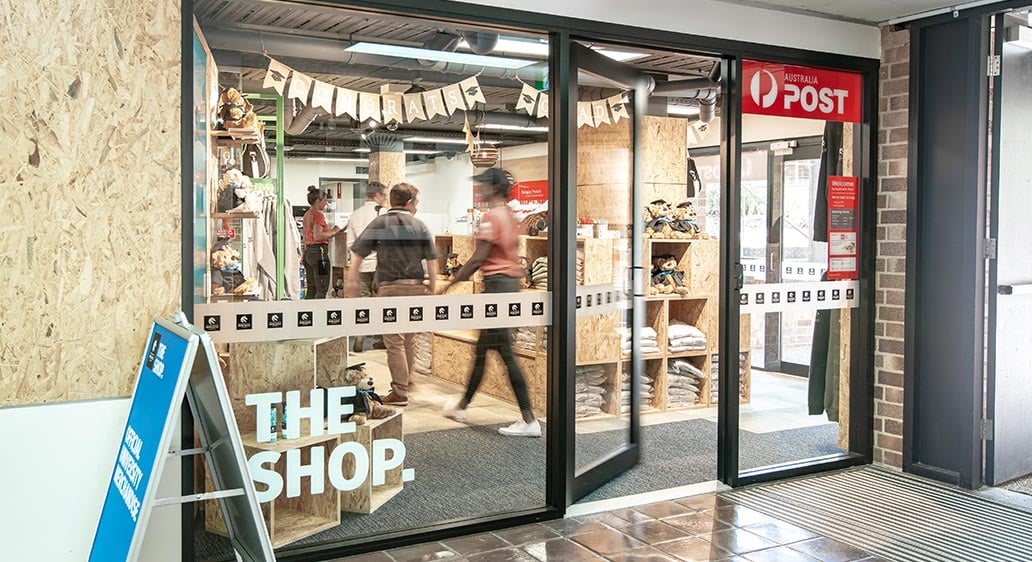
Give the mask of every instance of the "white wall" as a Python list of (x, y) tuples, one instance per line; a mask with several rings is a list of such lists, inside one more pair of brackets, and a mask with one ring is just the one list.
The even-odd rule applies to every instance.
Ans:
[(284, 173), (285, 177), (284, 190), (287, 199), (292, 205), (299, 206), (307, 205), (307, 186), (312, 185), (317, 185), (320, 177), (327, 178), (365, 178), (366, 174), (355, 174), (356, 167), (367, 167), (369, 163), (328, 161), (297, 159), (285, 159), (284, 166)]
[(633, 7), (625, 0), (568, 0), (562, 3), (551, 0), (459, 0), (464, 2), (501, 7), (543, 14), (549, 14), (711, 37), (880, 59), (880, 33), (877, 27), (745, 6), (717, 0), (649, 0)]
[[(0, 549), (4, 560), (44, 560), (48, 562), (80, 562), (88, 558), (94, 534), (112, 472), (129, 405), (129, 399), (112, 399), (0, 409), (0, 427), (5, 428), (4, 450), (0, 466), (0, 531)], [(160, 507), (152, 512), (149, 525), (140, 559), (150, 562), (179, 562), (181, 558), (180, 512), (178, 507)], [(179, 496), (180, 460), (167, 463), (156, 497)]]
[(418, 215), (436, 235), (447, 231), (466, 233), (465, 222), (457, 222), (456, 219), (465, 216), (467, 209), (472, 206), (473, 198), (472, 176), (474, 169), (467, 154), (457, 154), (451, 161), (444, 157), (438, 157), (431, 163), (407, 167), (406, 181), (418, 187), (421, 192), (420, 205)]

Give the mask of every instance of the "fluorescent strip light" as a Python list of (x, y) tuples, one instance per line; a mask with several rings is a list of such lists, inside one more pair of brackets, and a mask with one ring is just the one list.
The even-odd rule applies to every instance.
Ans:
[(403, 150), (404, 154), (423, 155), (430, 155), (439, 154), (443, 151), (437, 150), (428, 150), (408, 149)]
[(700, 114), (700, 108), (692, 106), (668, 105), (667, 111), (668, 115), (691, 116), (695, 116)]
[(306, 157), (305, 160), (314, 161), (322, 161), (345, 162), (365, 163), (369, 160), (364, 158), (344, 157), (339, 158), (335, 157)]
[[(510, 38), (500, 37), (497, 42), (494, 48), (495, 51), (506, 53), (532, 56), (545, 57), (549, 56), (549, 47), (548, 43), (540, 40)], [(464, 39), (457, 44), (460, 49), (471, 50), (469, 45)]]
[(615, 61), (623, 62), (647, 57), (649, 54), (645, 53), (625, 51), (621, 51), (601, 48), (597, 47), (593, 47), (593, 50)]
[[(462, 139), (412, 136), (414, 137), (407, 137), (403, 139), (405, 142), (424, 143), (453, 144), (462, 145), (467, 144), (467, 140)], [(494, 140), (481, 140), (480, 143), (492, 145), (501, 143), (500, 141)]]
[(351, 150), (354, 152), (359, 153), (367, 153), (371, 152), (371, 149), (367, 148), (356, 148)]
[(543, 126), (522, 126), (503, 124), (482, 124), (477, 126), (477, 128), (487, 130), (503, 130), (512, 131), (535, 132), (547, 132), (550, 128)]
[(376, 43), (361, 42), (352, 45), (344, 50), (351, 52), (388, 56), (418, 60), (428, 60), (509, 69), (517, 69), (534, 64), (534, 61), (527, 60), (434, 50)]

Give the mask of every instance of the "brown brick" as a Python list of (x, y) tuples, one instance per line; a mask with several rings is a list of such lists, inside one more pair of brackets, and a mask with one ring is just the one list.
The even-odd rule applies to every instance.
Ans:
[[(905, 328), (904, 324), (898, 323), (885, 323), (885, 327), (884, 334), (885, 337), (900, 338), (905, 338)], [(897, 294), (903, 294), (901, 291)]]
[(903, 355), (886, 355), (886, 367), (891, 370), (902, 372), (905, 367), (905, 361)]
[[(875, 303), (878, 304), (885, 304), (885, 302), (884, 291), (876, 291), (875, 299)], [(879, 267), (882, 267), (882, 264), (879, 264)]]
[(881, 96), (891, 96), (909, 93), (909, 78), (900, 78), (896, 79), (885, 80), (881, 82)]
[(878, 228), (885, 230), (885, 235), (884, 240), (901, 241), (905, 241), (906, 229), (905, 225), (883, 225)]
[(907, 188), (907, 179), (902, 177), (883, 177), (881, 180), (880, 190), (885, 191), (905, 191)]
[[(884, 162), (887, 166), (887, 173), (884, 175), (891, 176), (907, 176), (908, 164), (906, 160), (893, 160)], [(903, 189), (906, 189), (905, 182)]]
[(885, 386), (902, 388), (904, 383), (903, 374), (881, 370), (877, 370), (877, 384)]
[(905, 258), (899, 258), (895, 259), (889, 259), (888, 268), (888, 272), (897, 273), (906, 273), (906, 262)]
[(893, 467), (898, 469), (902, 469), (902, 446), (899, 452), (893, 451), (883, 451), (883, 463), (887, 466)]
[(887, 402), (897, 404), (903, 404), (904, 398), (904, 393), (903, 389), (899, 388), (893, 388), (885, 387), (884, 396), (884, 400)]
[(907, 126), (909, 122), (909, 112), (905, 110), (898, 111), (892, 111), (881, 113), (881, 126), (890, 129), (896, 127), (900, 127)]
[(875, 335), (878, 336), (884, 336), (885, 334), (885, 330), (886, 324), (882, 322), (879, 322), (875, 324)]
[(872, 460), (875, 465), (879, 464), (884, 464), (883, 459), (884, 451), (876, 447), (873, 449)]
[(883, 419), (883, 424), (882, 425), (884, 433), (893, 435), (902, 436), (903, 430), (903, 426), (902, 422), (895, 420), (887, 419)]
[(878, 137), (877, 141), (879, 145), (884, 144), (889, 140), (889, 134), (888, 130), (884, 129), (879, 129), (878, 133)]
[(904, 191), (888, 191), (883, 192), (886, 197), (886, 209), (899, 210), (903, 210), (907, 208), (907, 193)]
[(880, 114), (881, 113), (889, 111), (890, 107), (890, 97), (881, 96), (879, 100), (879, 106), (878, 110)]
[(910, 64), (909, 60), (905, 62), (895, 63), (890, 66), (890, 77), (894, 79), (898, 78), (902, 78), (909, 77)]
[(881, 417), (887, 417), (897, 419), (902, 419), (903, 413), (903, 407), (899, 404), (893, 404), (882, 401), (876, 401), (876, 406), (875, 415)]
[(878, 274), (876, 281), (876, 286), (880, 288), (905, 289), (905, 276), (903, 275), (883, 273), (885, 274)]
[(879, 256), (906, 256), (906, 244), (903, 242), (892, 242), (887, 241), (879, 243), (878, 252)]
[(878, 342), (878, 351), (897, 354), (903, 354), (904, 350), (904, 344), (902, 340), (879, 339)]
[(889, 80), (891, 74), (890, 65), (881, 65), (879, 69), (879, 81)]
[(891, 306), (879, 306), (877, 309), (877, 319), (885, 321), (893, 321), (900, 322), (904, 321), (904, 317), (903, 308)]
[(880, 224), (906, 224), (906, 211), (902, 210), (882, 210), (880, 213)]
[(899, 110), (905, 110), (909, 108), (909, 94), (902, 95), (892, 96), (889, 100), (889, 104), (890, 110), (894, 111)]
[(883, 27), (882, 32), (881, 43), (883, 50), (886, 49), (909, 45), (910, 35), (908, 30), (893, 31), (888, 27)]
[(883, 65), (907, 61), (909, 61), (909, 57), (910, 49), (909, 45), (890, 48), (884, 50), (882, 58), (882, 63)]
[(880, 158), (885, 160), (894, 159), (906, 159), (908, 156), (908, 144), (902, 143), (898, 144), (880, 145)]
[[(873, 396), (875, 400), (882, 400), (884, 393), (884, 387), (875, 387), (874, 391)], [(878, 430), (878, 426), (877, 422), (878, 420), (876, 418), (875, 430)]]
[(886, 291), (885, 302), (887, 304), (893, 305), (904, 306), (905, 304), (905, 293), (902, 291)]
[(882, 354), (876, 353), (875, 356), (875, 366), (876, 368), (880, 368), (884, 367), (885, 363), (885, 356)]
[(878, 163), (878, 176), (883, 177), (888, 175), (889, 165), (889, 161), (882, 161)]
[(877, 434), (877, 445), (882, 448), (888, 450), (902, 450), (902, 437), (885, 434)]
[[(895, 128), (889, 131), (889, 138), (887, 142), (892, 143), (905, 143), (909, 142), (909, 127), (902, 127), (900, 128)], [(881, 144), (885, 144), (883, 141)]]

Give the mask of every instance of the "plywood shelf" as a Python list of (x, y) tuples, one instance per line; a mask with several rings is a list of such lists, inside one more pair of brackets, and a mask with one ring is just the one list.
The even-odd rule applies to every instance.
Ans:
[(339, 526), (339, 518), (322, 517), (309, 514), (298, 510), (286, 508), (278, 508), (275, 513), (270, 529), (270, 536), (273, 548), (279, 548), (320, 532)]

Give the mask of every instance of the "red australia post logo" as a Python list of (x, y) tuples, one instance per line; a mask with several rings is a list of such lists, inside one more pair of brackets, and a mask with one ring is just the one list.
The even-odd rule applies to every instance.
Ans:
[(743, 61), (743, 112), (747, 113), (850, 122), (860, 122), (862, 117), (862, 76), (856, 73), (818, 69), (752, 61)]

